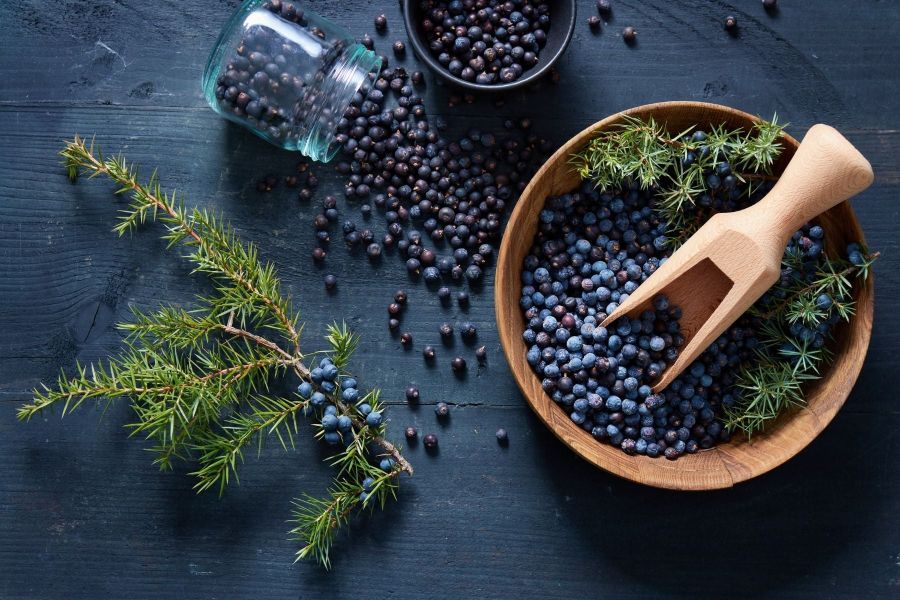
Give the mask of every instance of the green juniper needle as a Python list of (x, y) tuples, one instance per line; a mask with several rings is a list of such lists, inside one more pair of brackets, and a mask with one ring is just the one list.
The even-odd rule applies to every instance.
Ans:
[[(275, 437), (284, 449), (292, 447), (298, 431), (298, 415), (315, 415), (311, 400), (300, 395), (281, 397), (269, 388), (274, 377), (291, 374), (308, 383), (312, 375), (307, 365), (326, 356), (342, 375), (360, 340), (343, 325), (330, 325), (326, 339), (329, 349), (324, 352), (301, 351), (300, 326), (289, 297), (282, 293), (274, 266), (260, 259), (255, 245), (242, 243), (230, 227), (208, 211), (186, 209), (181, 198), (162, 190), (155, 172), (146, 184), (140, 182), (137, 170), (122, 157), (104, 158), (98, 149), (76, 136), (62, 152), (69, 175), (106, 176), (118, 185), (117, 193), (131, 194), (130, 208), (124, 210), (114, 230), (122, 235), (148, 220), (162, 222), (169, 245), (186, 247), (195, 272), (206, 274), (214, 282), (214, 292), (200, 299), (192, 310), (166, 305), (151, 313), (132, 307), (132, 321), (119, 325), (127, 334), (123, 350), (104, 364), (77, 366), (75, 376), (62, 374), (55, 387), (35, 390), (33, 402), (18, 408), (18, 417), (25, 421), (49, 408), (59, 407), (63, 416), (88, 401), (128, 397), (137, 419), (128, 425), (132, 432), (154, 442), (155, 463), (165, 470), (172, 467), (174, 459), (196, 460), (197, 491), (217, 488), (220, 494), (236, 474), (245, 450), (255, 444), (259, 450), (267, 437)], [(328, 498), (321, 501), (305, 495), (297, 500), (291, 535), (302, 544), (296, 558), (313, 557), (327, 568), (331, 544), (338, 529), (347, 522), (354, 510), (383, 504), (396, 496), (400, 472), (414, 472), (397, 447), (384, 438), (384, 424), (367, 419), (361, 407), (382, 413), (377, 391), (371, 391), (352, 404), (340, 400), (344, 379), (329, 397), (335, 411), (345, 422), (344, 445), (330, 460), (337, 470)], [(316, 424), (316, 437), (328, 439), (321, 424)], [(382, 467), (371, 463), (381, 457)]]

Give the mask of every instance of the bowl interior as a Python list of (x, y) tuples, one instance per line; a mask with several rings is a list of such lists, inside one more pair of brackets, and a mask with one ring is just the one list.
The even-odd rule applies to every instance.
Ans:
[(516, 81), (506, 84), (484, 85), (470, 82), (454, 76), (435, 59), (428, 47), (428, 41), (420, 28), (423, 12), (421, 0), (403, 0), (404, 19), (408, 36), (415, 52), (424, 62), (441, 77), (454, 85), (480, 91), (506, 91), (520, 87), (545, 75), (562, 54), (570, 41), (575, 26), (576, 8), (575, 0), (548, 0), (551, 7), (551, 25), (547, 33), (547, 40), (539, 55), (537, 64), (527, 71)]
[[(829, 423), (846, 399), (861, 369), (871, 334), (873, 306), (873, 283), (871, 275), (865, 284), (855, 286), (857, 312), (850, 321), (837, 327), (833, 344), (834, 358), (821, 379), (810, 384), (805, 391), (807, 407), (786, 413), (751, 440), (737, 434), (731, 442), (674, 461), (637, 455), (629, 457), (619, 449), (599, 442), (570, 419), (542, 389), (538, 378), (531, 370), (525, 359), (527, 349), (521, 337), (524, 321), (519, 305), (521, 267), (536, 232), (538, 216), (546, 197), (570, 191), (581, 183), (567, 162), (571, 154), (583, 148), (596, 133), (619, 122), (627, 115), (642, 118), (652, 117), (675, 133), (691, 127), (724, 124), (729, 127), (749, 127), (757, 120), (754, 116), (720, 105), (692, 102), (668, 102), (638, 107), (609, 117), (589, 127), (574, 137), (555, 153), (534, 176), (513, 210), (501, 246), (496, 274), (495, 297), (498, 327), (504, 351), (519, 386), (532, 408), (560, 439), (588, 461), (619, 476), (657, 487), (698, 490), (728, 487), (771, 470), (803, 449)], [(845, 201), (820, 217), (826, 230), (826, 252), (834, 256), (852, 241), (864, 242), (863, 233), (850, 204)], [(783, 152), (773, 170), (777, 175), (782, 172), (796, 150), (798, 141), (786, 135)]]

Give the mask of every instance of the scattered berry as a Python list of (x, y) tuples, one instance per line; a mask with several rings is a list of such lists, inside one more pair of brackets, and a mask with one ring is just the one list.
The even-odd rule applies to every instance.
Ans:
[(449, 323), (446, 322), (441, 324), (439, 328), (439, 332), (442, 338), (446, 341), (450, 340), (453, 335), (453, 326)]
[(481, 363), (485, 363), (487, 358), (486, 347), (483, 345), (476, 349), (475, 354), (477, 360)]
[(438, 418), (442, 419), (448, 417), (450, 410), (448, 405), (444, 402), (438, 402), (435, 407), (435, 413)]
[(400, 40), (398, 40), (393, 43), (392, 48), (394, 53), (397, 57), (401, 57), (405, 56), (406, 48), (405, 44)]
[(378, 14), (374, 19), (374, 26), (377, 32), (381, 33), (386, 31), (388, 23), (387, 18), (385, 14)]
[(401, 334), (400, 339), (402, 345), (407, 348), (411, 346), (413, 341), (412, 336), (409, 332), (405, 332)]
[(413, 426), (409, 426), (405, 428), (405, 436), (407, 440), (412, 441), (416, 439), (418, 435), (417, 429)]
[(415, 403), (419, 401), (420, 397), (420, 393), (418, 388), (414, 386), (409, 386), (411, 387), (407, 387), (406, 392), (405, 391), (407, 401), (411, 403)]
[(330, 291), (335, 289), (337, 285), (337, 277), (332, 274), (328, 274), (324, 276), (324, 282), (326, 290)]
[(599, 31), (601, 23), (601, 19), (595, 15), (591, 15), (587, 20), (589, 28), (593, 31)]
[(734, 16), (730, 15), (725, 18), (724, 25), (725, 29), (731, 32), (735, 31), (737, 28), (737, 20)]
[(597, 9), (600, 14), (604, 15), (608, 15), (611, 11), (611, 5), (610, 0), (597, 0)]
[(427, 450), (433, 450), (437, 448), (438, 444), (438, 437), (434, 434), (426, 434), (423, 439), (423, 444)]
[(776, 8), (777, 6), (777, 0), (762, 0), (763, 7), (767, 10), (772, 10)]
[(326, 258), (327, 254), (323, 248), (319, 247), (315, 247), (312, 252), (312, 258), (317, 262), (321, 262)]
[(406, 292), (402, 290), (398, 290), (394, 295), (394, 302), (400, 305), (405, 305), (408, 299), (408, 296)]
[(499, 428), (496, 432), (496, 437), (499, 444), (504, 445), (508, 442), (508, 432), (503, 428)]
[(436, 355), (435, 349), (432, 345), (428, 345), (423, 348), (423, 356), (425, 360), (430, 362), (434, 360)]
[(466, 367), (466, 361), (461, 357), (457, 356), (452, 359), (451, 364), (452, 370), (457, 373), (461, 373), (465, 371)]
[(622, 32), (623, 39), (625, 43), (631, 45), (636, 41), (637, 32), (635, 28), (631, 26), (626, 26)]

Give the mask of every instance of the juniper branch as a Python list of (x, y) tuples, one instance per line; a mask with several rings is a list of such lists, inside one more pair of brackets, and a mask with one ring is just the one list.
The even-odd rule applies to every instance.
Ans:
[[(19, 408), (18, 417), (24, 421), (59, 404), (64, 415), (91, 399), (128, 397), (138, 420), (127, 427), (156, 441), (157, 464), (166, 469), (175, 457), (198, 456), (197, 491), (218, 487), (220, 492), (234, 478), (245, 449), (255, 441), (260, 449), (266, 437), (276, 437), (284, 449), (293, 446), (297, 428), (296, 416), (312, 412), (309, 400), (274, 397), (269, 393), (269, 380), (290, 370), (307, 382), (312, 377), (306, 362), (322, 353), (300, 351), (300, 327), (289, 298), (283, 295), (273, 264), (261, 261), (254, 245), (241, 243), (232, 229), (215, 215), (197, 209), (186, 211), (181, 196), (163, 191), (155, 171), (147, 183), (141, 183), (137, 169), (120, 156), (105, 160), (99, 149), (76, 136), (61, 152), (71, 178), (85, 172), (89, 177), (106, 176), (118, 185), (117, 194), (129, 193), (132, 201), (114, 229), (121, 235), (148, 220), (163, 222), (169, 247), (181, 243), (192, 250), (187, 256), (195, 265), (194, 271), (209, 275), (215, 282), (215, 294), (202, 298), (193, 311), (167, 305), (150, 314), (133, 307), (132, 322), (119, 325), (127, 334), (123, 351), (104, 365), (77, 367), (75, 376), (61, 375), (55, 388), (35, 390), (33, 402)], [(334, 531), (346, 520), (347, 510), (368, 505), (359, 487), (371, 479), (381, 483), (367, 488), (382, 502), (396, 494), (396, 478), (403, 472), (414, 473), (399, 449), (384, 438), (384, 425), (369, 426), (359, 408), (341, 402), (339, 387), (331, 397), (338, 413), (350, 417), (352, 440), (330, 461), (339, 468), (332, 494), (355, 492), (362, 497), (338, 499), (340, 510), (327, 519), (298, 519), (292, 532), (307, 544), (300, 550), (300, 557), (313, 556), (326, 566)], [(360, 341), (344, 324), (328, 328), (328, 355), (343, 372)], [(385, 471), (370, 463), (371, 455), (391, 457), (393, 466)], [(376, 390), (363, 399), (381, 411)], [(311, 531), (323, 522), (327, 530)], [(308, 502), (307, 507), (328, 507)]]

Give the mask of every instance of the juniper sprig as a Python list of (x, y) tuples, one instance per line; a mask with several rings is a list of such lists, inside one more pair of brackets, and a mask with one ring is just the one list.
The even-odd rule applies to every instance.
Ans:
[[(220, 495), (228, 483), (236, 479), (245, 451), (254, 446), (259, 450), (268, 438), (274, 438), (287, 450), (300, 432), (298, 416), (317, 416), (312, 401), (298, 394), (283, 398), (270, 385), (277, 378), (294, 377), (311, 382), (311, 363), (327, 355), (343, 376), (360, 339), (344, 325), (330, 325), (326, 338), (327, 350), (316, 352), (301, 349), (301, 325), (289, 297), (282, 292), (274, 265), (261, 259), (254, 244), (244, 244), (222, 219), (206, 210), (185, 208), (182, 196), (163, 191), (155, 171), (146, 183), (141, 182), (137, 168), (120, 156), (104, 158), (99, 148), (77, 136), (60, 152), (70, 176), (106, 177), (118, 185), (117, 194), (130, 194), (130, 205), (123, 211), (114, 229), (121, 236), (149, 220), (163, 224), (169, 247), (184, 247), (195, 271), (211, 277), (214, 292), (199, 299), (192, 309), (164, 305), (151, 313), (132, 306), (132, 320), (118, 326), (127, 334), (120, 354), (90, 368), (77, 364), (74, 375), (61, 374), (55, 386), (35, 390), (33, 401), (17, 409), (19, 419), (26, 420), (58, 406), (63, 416), (90, 400), (111, 402), (127, 397), (136, 417), (128, 429), (151, 441), (156, 465), (168, 470), (176, 459), (196, 462), (197, 492), (218, 488)], [(377, 390), (370, 391), (356, 404), (343, 403), (339, 384), (329, 398), (339, 415), (348, 417), (352, 425), (330, 462), (338, 469), (327, 499), (317, 500), (305, 495), (298, 500), (291, 535), (303, 544), (296, 558), (312, 557), (327, 567), (334, 536), (356, 509), (382, 506), (397, 494), (399, 474), (414, 472), (397, 447), (384, 437), (384, 424), (370, 425), (358, 407), (364, 402), (381, 412)], [(318, 438), (324, 437), (322, 424), (313, 424)], [(386, 470), (372, 462), (388, 457)]]
[[(789, 247), (784, 254), (781, 273), (787, 274), (748, 311), (758, 321), (757, 336), (760, 343), (753, 360), (742, 364), (736, 384), (737, 391), (735, 404), (725, 409), (725, 425), (728, 429), (741, 431), (749, 436), (759, 431), (786, 410), (804, 405), (803, 385), (821, 377), (822, 367), (831, 360), (832, 354), (827, 345), (816, 343), (802, 332), (823, 332), (825, 342), (832, 341), (833, 323), (849, 320), (854, 312), (853, 290), (856, 282), (864, 282), (878, 253), (861, 252), (862, 260), (857, 264), (838, 258), (822, 257), (818, 268), (812, 277), (806, 278), (789, 276), (801, 272), (800, 256)], [(792, 328), (798, 329), (800, 335), (793, 334)], [(826, 304), (819, 300), (824, 297), (829, 300)]]
[[(740, 187), (740, 197), (730, 197), (733, 209), (755, 203), (766, 190), (758, 185), (776, 180), (771, 171), (782, 150), (783, 124), (759, 120), (750, 130), (711, 126), (701, 135), (693, 127), (674, 135), (656, 120), (627, 117), (617, 126), (600, 133), (569, 160), (581, 177), (604, 190), (620, 190), (635, 186), (653, 191), (653, 209), (667, 226), (666, 242), (673, 251), (715, 213), (715, 195), (723, 191), (709, 184), (709, 176), (716, 174), (716, 166), (726, 161), (730, 175), (748, 185)], [(753, 435), (786, 409), (803, 405), (804, 384), (819, 377), (822, 368), (832, 356), (826, 344), (831, 338), (831, 325), (850, 318), (854, 312), (853, 292), (855, 284), (865, 280), (877, 255), (860, 248), (858, 257), (852, 261), (821, 253), (810, 265), (799, 246), (789, 245), (784, 252), (781, 280), (748, 311), (755, 320), (759, 345), (753, 359), (742, 362), (734, 389), (735, 403), (725, 407), (724, 424), (728, 429)]]
[[(571, 157), (570, 162), (582, 179), (591, 181), (599, 189), (616, 189), (633, 182), (643, 189), (658, 189), (654, 207), (668, 225), (668, 234), (672, 244), (679, 244), (692, 234), (711, 215), (698, 204), (698, 198), (707, 191), (706, 176), (718, 162), (725, 160), (733, 166), (735, 175), (740, 181), (751, 183), (771, 177), (771, 167), (783, 148), (780, 140), (784, 129), (775, 116), (771, 121), (759, 120), (751, 130), (729, 129), (720, 125), (710, 127), (701, 138), (693, 137), (694, 126), (674, 135), (651, 117), (645, 120), (632, 117), (625, 117), (621, 124), (600, 133), (582, 150)], [(747, 187), (748, 196), (754, 191), (754, 185)]]

